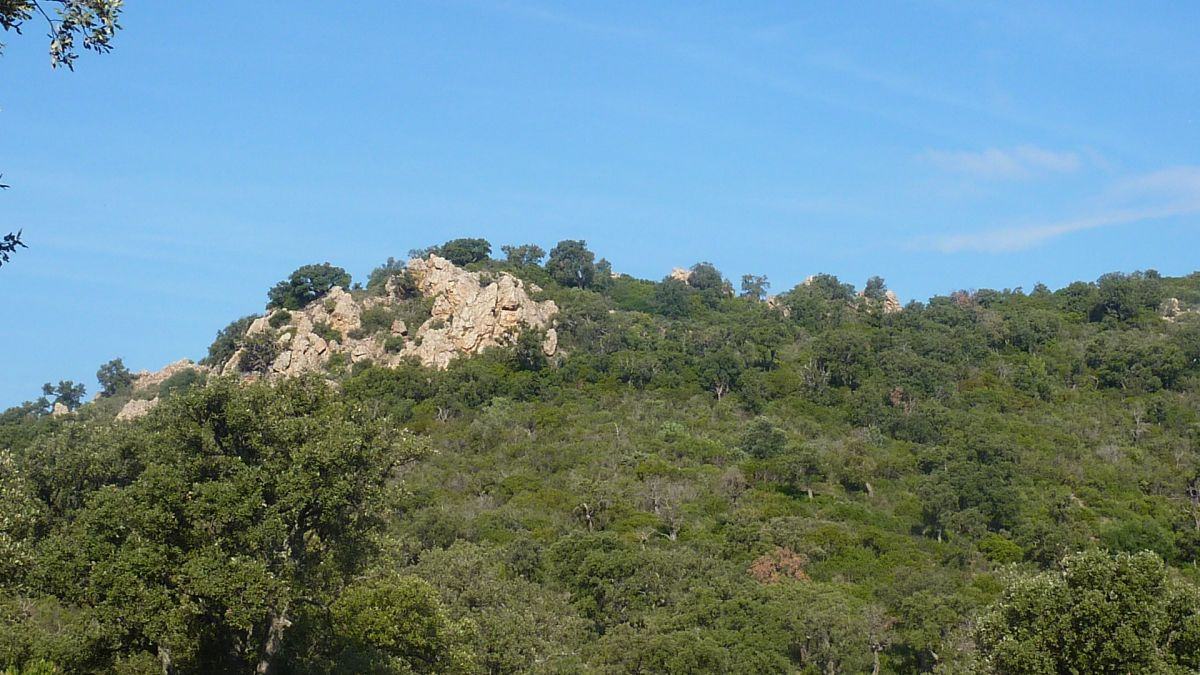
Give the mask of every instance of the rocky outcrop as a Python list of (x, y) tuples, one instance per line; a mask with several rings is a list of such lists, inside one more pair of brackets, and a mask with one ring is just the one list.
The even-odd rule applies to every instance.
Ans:
[[(408, 263), (408, 273), (422, 297), (433, 302), (430, 316), (412, 333), (403, 319), (393, 319), (385, 332), (363, 335), (363, 313), (373, 309), (394, 307), (402, 294), (392, 280), (388, 282), (386, 295), (359, 299), (339, 286), (301, 310), (290, 312), (285, 324), (275, 313), (255, 320), (246, 331), (247, 338), (262, 333), (273, 334), (278, 352), (265, 375), (289, 376), (326, 369), (335, 356), (351, 364), (366, 361), (393, 367), (406, 358), (415, 358), (428, 367), (445, 368), (458, 356), (477, 354), (490, 347), (510, 344), (525, 327), (546, 331), (542, 349), (549, 357), (557, 353), (557, 335), (552, 323), (558, 310), (553, 301), (534, 301), (528, 293), (541, 290), (509, 274), (500, 273), (494, 277), (485, 273), (467, 271), (434, 254), (425, 259), (414, 259)], [(243, 351), (238, 349), (221, 369), (223, 373), (238, 373)], [(282, 326), (272, 330), (272, 322)]]
[(469, 272), (438, 256), (431, 256), (427, 259), (410, 261), (409, 269), (422, 295), (433, 298), (432, 316), (419, 329), (411, 347), (406, 347), (404, 354), (415, 356), (425, 365), (444, 368), (457, 356), (463, 354), (477, 354), (487, 348), (507, 344), (525, 327), (547, 330), (542, 350), (550, 357), (557, 351), (557, 334), (551, 323), (558, 310), (553, 301), (538, 302), (531, 299), (522, 280), (505, 273), (485, 284), (479, 273)]
[(1164, 301), (1160, 307), (1160, 314), (1167, 322), (1174, 322), (1195, 311), (1184, 306), (1178, 298), (1172, 297)]
[(161, 400), (157, 397), (150, 399), (132, 399), (126, 403), (118, 413), (116, 419), (120, 421), (128, 421), (137, 419), (146, 415), (158, 405)]
[(206, 374), (213, 371), (208, 366), (200, 365), (188, 359), (181, 359), (168, 365), (157, 371), (141, 371), (135, 374), (132, 385), (132, 391), (134, 398), (125, 403), (116, 416), (117, 420), (125, 421), (134, 420), (146, 415), (162, 401), (158, 395), (158, 387), (175, 375), (188, 371), (195, 371), (200, 374)]
[(51, 408), (51, 416), (56, 417), (63, 416), (71, 413), (72, 412), (66, 404), (56, 401)]
[(688, 283), (691, 275), (691, 273), (688, 269), (680, 268), (673, 268), (668, 276), (668, 278), (685, 283)]

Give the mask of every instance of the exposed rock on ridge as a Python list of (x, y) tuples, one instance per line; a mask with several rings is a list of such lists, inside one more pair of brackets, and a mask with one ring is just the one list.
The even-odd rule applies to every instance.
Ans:
[(536, 302), (529, 297), (523, 281), (507, 273), (501, 273), (498, 279), (484, 285), (479, 273), (469, 272), (440, 257), (431, 255), (427, 260), (411, 260), (409, 268), (422, 295), (434, 298), (432, 316), (417, 331), (418, 340), (405, 349), (405, 355), (417, 356), (423, 364), (444, 369), (458, 354), (476, 354), (487, 348), (509, 343), (523, 327), (547, 329), (543, 349), (548, 357), (557, 352), (557, 333), (551, 325), (558, 308), (553, 301)]
[(151, 398), (136, 398), (138, 394), (160, 385), (178, 373), (191, 370), (204, 374), (211, 372), (209, 367), (195, 363), (189, 359), (182, 359), (166, 366), (158, 371), (141, 371), (135, 374), (132, 386), (132, 390), (135, 397), (129, 400), (117, 414), (116, 419), (124, 421), (137, 419), (146, 415), (160, 403), (161, 399), (156, 395)]
[[(339, 354), (350, 363), (368, 360), (379, 365), (394, 366), (410, 356), (431, 367), (446, 368), (457, 356), (477, 354), (490, 347), (510, 344), (525, 327), (547, 331), (542, 347), (548, 357), (557, 353), (557, 335), (552, 323), (558, 309), (553, 301), (534, 301), (528, 292), (540, 290), (503, 271), (493, 278), (487, 273), (467, 271), (434, 254), (425, 259), (412, 259), (407, 267), (420, 295), (433, 301), (431, 315), (411, 334), (405, 322), (396, 318), (384, 334), (363, 335), (362, 313), (375, 307), (394, 307), (400, 294), (394, 279), (388, 282), (385, 296), (358, 299), (340, 287), (334, 287), (329, 293), (298, 311), (290, 312), (290, 321), (279, 329), (276, 342), (279, 352), (270, 365), (268, 376), (289, 376), (325, 369), (332, 357)], [(255, 320), (247, 330), (247, 337), (272, 330), (270, 315)], [(222, 373), (238, 373), (243, 350), (239, 350), (223, 365)], [(395, 349), (397, 342), (403, 342), (403, 348)]]

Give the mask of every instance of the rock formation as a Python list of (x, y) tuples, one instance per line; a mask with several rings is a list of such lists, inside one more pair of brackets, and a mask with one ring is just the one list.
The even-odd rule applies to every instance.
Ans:
[[(204, 375), (212, 371), (209, 367), (195, 363), (189, 359), (182, 359), (166, 366), (158, 371), (141, 371), (135, 374), (132, 386), (132, 392), (135, 397), (128, 401), (117, 414), (116, 419), (124, 421), (137, 419), (147, 414), (159, 404), (161, 399), (157, 394), (157, 388), (177, 373), (193, 370)], [(153, 388), (155, 395), (147, 398), (146, 394)]]
[[(350, 364), (368, 360), (379, 365), (394, 366), (410, 356), (431, 367), (446, 368), (457, 356), (477, 354), (488, 348), (511, 343), (524, 328), (546, 330), (543, 350), (549, 357), (557, 353), (557, 335), (552, 323), (558, 310), (553, 301), (534, 301), (528, 292), (541, 290), (503, 271), (493, 278), (486, 272), (469, 272), (438, 256), (431, 254), (428, 258), (409, 261), (408, 272), (421, 296), (433, 302), (430, 316), (412, 334), (404, 321), (396, 318), (382, 334), (363, 335), (363, 313), (376, 307), (393, 308), (400, 293), (394, 279), (388, 282), (386, 295), (357, 299), (339, 286), (300, 310), (291, 312), (286, 325), (281, 326), (275, 339), (278, 353), (269, 366), (268, 376), (289, 376), (323, 369), (336, 354)], [(246, 337), (272, 331), (272, 314), (255, 320), (247, 330)], [(238, 373), (243, 352), (241, 348), (220, 368), (222, 373)]]
[(1167, 321), (1174, 322), (1196, 311), (1184, 306), (1178, 298), (1172, 297), (1164, 301), (1160, 307), (1160, 315)]
[(161, 384), (174, 375), (187, 370), (196, 370), (202, 372), (208, 372), (209, 368), (195, 363), (189, 359), (180, 359), (155, 372), (143, 371), (134, 374), (133, 388), (135, 392), (148, 389)]
[(673, 268), (669, 274), (669, 278), (685, 283), (688, 283), (691, 273), (688, 269), (680, 268)]
[(434, 298), (432, 316), (417, 331), (417, 339), (405, 348), (404, 354), (418, 357), (423, 364), (443, 369), (459, 354), (477, 354), (487, 348), (508, 343), (525, 327), (547, 330), (542, 350), (550, 357), (557, 351), (557, 333), (551, 325), (558, 310), (553, 301), (536, 302), (529, 297), (523, 281), (507, 273), (501, 273), (498, 279), (484, 285), (478, 273), (469, 272), (438, 256), (431, 256), (426, 260), (413, 260), (409, 268), (422, 295)]
[(146, 415), (158, 405), (161, 400), (157, 397), (150, 399), (132, 399), (126, 403), (118, 413), (116, 419), (120, 421), (128, 421), (140, 418)]

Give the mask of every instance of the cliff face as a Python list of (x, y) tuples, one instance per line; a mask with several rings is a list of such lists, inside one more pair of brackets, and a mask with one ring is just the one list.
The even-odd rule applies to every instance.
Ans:
[[(509, 345), (522, 330), (529, 328), (547, 331), (542, 350), (550, 357), (557, 352), (557, 335), (552, 323), (558, 310), (553, 301), (533, 301), (524, 282), (506, 272), (495, 275), (467, 271), (435, 255), (410, 261), (408, 268), (421, 297), (432, 301), (431, 315), (412, 332), (403, 320), (396, 317), (385, 330), (364, 334), (363, 313), (375, 310), (377, 314), (398, 306), (399, 290), (391, 279), (383, 296), (358, 299), (338, 286), (301, 310), (292, 312), (286, 324), (274, 314), (257, 319), (247, 330), (247, 337), (274, 331), (278, 353), (268, 366), (267, 375), (290, 376), (323, 369), (336, 354), (350, 363), (368, 360), (380, 365), (393, 366), (412, 356), (428, 367), (445, 368), (458, 356), (477, 354), (490, 347)], [(223, 373), (238, 373), (244, 349), (238, 350), (221, 369)], [(273, 317), (279, 329), (271, 329)]]

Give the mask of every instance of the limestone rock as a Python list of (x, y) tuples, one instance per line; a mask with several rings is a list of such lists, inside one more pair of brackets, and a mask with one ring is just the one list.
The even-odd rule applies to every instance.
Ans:
[(51, 412), (51, 416), (56, 417), (66, 415), (71, 413), (71, 411), (65, 404), (56, 401), (53, 405)]
[(669, 278), (685, 283), (688, 283), (691, 273), (688, 269), (682, 268), (673, 268), (669, 274)]
[[(491, 274), (467, 271), (434, 254), (427, 258), (409, 261), (409, 273), (421, 295), (432, 301), (431, 317), (414, 331), (403, 320), (396, 318), (382, 335), (363, 335), (362, 315), (365, 310), (393, 305), (402, 294), (390, 279), (385, 296), (357, 299), (339, 286), (300, 310), (291, 311), (288, 323), (280, 328), (276, 343), (280, 350), (266, 374), (271, 377), (294, 376), (327, 368), (331, 357), (337, 354), (352, 363), (368, 361), (391, 367), (412, 356), (428, 367), (446, 368), (455, 357), (479, 353), (488, 347), (510, 344), (525, 327), (547, 331), (541, 348), (549, 357), (558, 352), (558, 337), (553, 325), (558, 309), (552, 301), (534, 301), (529, 295), (537, 289), (508, 273)], [(255, 320), (247, 330), (247, 336), (270, 330), (270, 315)], [(385, 337), (406, 337), (404, 347), (399, 353), (385, 349)], [(239, 373), (240, 349), (220, 369), (224, 374)], [(338, 339), (327, 339), (328, 333), (317, 334), (319, 323), (340, 334)]]
[[(510, 343), (523, 328), (550, 329), (558, 309), (553, 301), (538, 302), (531, 299), (522, 280), (504, 272), (485, 285), (479, 273), (466, 271), (435, 254), (426, 259), (417, 259), (409, 262), (409, 269), (421, 294), (434, 300), (431, 316), (417, 331), (415, 340), (407, 345), (402, 353), (416, 357), (425, 365), (444, 369), (458, 355), (477, 354), (487, 348)], [(549, 329), (542, 350), (552, 356), (557, 350), (557, 333), (551, 336)]]
[(883, 302), (883, 312), (886, 314), (891, 314), (899, 312), (903, 309), (898, 297), (892, 290), (886, 290)]
[(126, 403), (118, 413), (116, 417), (117, 421), (127, 421), (137, 419), (146, 415), (160, 403), (160, 399), (156, 397), (152, 399), (132, 399)]

